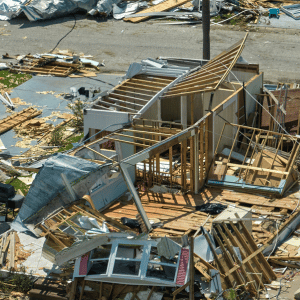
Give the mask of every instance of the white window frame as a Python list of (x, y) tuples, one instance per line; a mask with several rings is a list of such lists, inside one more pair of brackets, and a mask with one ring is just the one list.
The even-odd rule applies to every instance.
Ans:
[[(177, 278), (179, 263), (180, 261), (181, 251), (179, 252), (177, 262), (176, 264), (164, 263), (150, 260), (150, 255), (151, 247), (157, 247), (158, 241), (142, 240), (138, 240), (118, 239), (111, 243), (112, 247), (108, 261), (107, 269), (105, 274), (97, 274), (84, 276), (86, 280), (99, 281), (119, 283), (137, 284), (145, 285), (150, 284), (158, 286), (177, 286), (176, 282)], [(169, 280), (159, 279), (161, 278), (146, 277), (147, 269), (149, 263), (164, 266), (168, 266), (176, 268), (175, 275), (173, 281)], [(114, 274), (113, 271), (116, 261), (139, 261), (141, 262), (138, 275)], [(124, 258), (116, 257), (119, 245), (134, 245), (143, 247), (142, 257), (138, 259), (130, 258)], [(93, 262), (107, 260), (106, 258), (92, 259), (92, 253), (89, 260), (89, 270), (91, 267)], [(187, 282), (189, 266), (189, 264), (187, 268), (185, 282)]]

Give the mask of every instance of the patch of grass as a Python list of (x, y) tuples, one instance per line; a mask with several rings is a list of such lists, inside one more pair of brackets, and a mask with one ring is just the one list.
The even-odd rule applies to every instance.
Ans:
[(25, 196), (26, 196), (29, 190), (30, 186), (27, 185), (17, 178), (15, 177), (13, 178), (12, 178), (6, 181), (5, 183), (8, 184), (12, 185), (15, 189), (16, 191), (20, 189)]
[(76, 136), (72, 136), (66, 139), (66, 145), (62, 147), (57, 151), (60, 152), (61, 152), (69, 150), (73, 148), (73, 147), (72, 143), (76, 143), (80, 141), (80, 139), (82, 139), (84, 135), (83, 133), (81, 134)]
[(33, 276), (25, 274), (25, 269), (23, 266), (19, 272), (21, 273), (12, 273), (11, 281), (13, 285), (16, 285), (16, 289), (18, 292), (27, 293), (32, 289), (33, 285)]
[(28, 74), (18, 74), (12, 73), (8, 70), (3, 70), (1, 71), (0, 72), (0, 78), (4, 78), (5, 79), (0, 80), (1, 88), (5, 88), (10, 89), (14, 88), (18, 86), (32, 78), (32, 75)]

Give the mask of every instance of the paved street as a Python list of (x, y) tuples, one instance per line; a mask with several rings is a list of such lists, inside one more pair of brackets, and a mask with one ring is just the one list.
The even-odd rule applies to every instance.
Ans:
[[(149, 57), (166, 56), (188, 58), (202, 58), (202, 25), (166, 25), (156, 21), (150, 21), (134, 24), (121, 21), (88, 19), (83, 15), (76, 15), (77, 23), (75, 28), (61, 43), (57, 48), (74, 50), (78, 53), (83, 52), (94, 56), (94, 59), (100, 61), (105, 60), (106, 67), (102, 71), (107, 72), (122, 72), (126, 70), (131, 62), (137, 61)], [(260, 68), (265, 74), (265, 79), (269, 81), (279, 81), (294, 82), (300, 79), (299, 58), (299, 45), (300, 35), (299, 30), (288, 29), (250, 28), (250, 33), (242, 56), (251, 63), (260, 63)], [(51, 50), (56, 44), (72, 27), (74, 23), (73, 16), (40, 22), (30, 22), (25, 18), (15, 19), (9, 22), (1, 21), (0, 26), (1, 41), (0, 54), (8, 53), (12, 55), (18, 54), (39, 53)], [(230, 26), (212, 26), (211, 35), (211, 49), (212, 57), (236, 42), (245, 35), (245, 30), (239, 30)]]

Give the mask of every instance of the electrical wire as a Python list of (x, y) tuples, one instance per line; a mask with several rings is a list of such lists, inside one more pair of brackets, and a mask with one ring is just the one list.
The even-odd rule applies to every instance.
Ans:
[(49, 53), (51, 53), (56, 49), (63, 39), (67, 37), (74, 29), (76, 26), (77, 20), (75, 14), (73, 14), (74, 20), (74, 24), (70, 31), (63, 36), (57, 43), (55, 46)]

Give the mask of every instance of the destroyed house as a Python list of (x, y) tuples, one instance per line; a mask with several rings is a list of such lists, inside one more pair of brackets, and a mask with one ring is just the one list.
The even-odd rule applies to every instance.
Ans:
[[(161, 299), (164, 292), (167, 299), (188, 296), (194, 300), (194, 290), (198, 284), (199, 290), (212, 298), (231, 290), (254, 297), (277, 277), (270, 264), (286, 266), (274, 253), (278, 246), (286, 259), (285, 240), (300, 224), (299, 196), (291, 190), (298, 183), (299, 149), (298, 135), (292, 135), (279, 125), (286, 121), (295, 124), (296, 114), (290, 112), (280, 99), (263, 85), (263, 74), (257, 65), (247, 63), (241, 56), (247, 36), (209, 61), (173, 58), (146, 59), (139, 63), (131, 64), (123, 81), (110, 90), (97, 95), (84, 109), (84, 140), (66, 153), (53, 155), (45, 161), (34, 182), (13, 225), (15, 231), (20, 226), (25, 226), (40, 239), (45, 239), (42, 250), (43, 256), (55, 266), (72, 270), (72, 283), (68, 299), (75, 299), (80, 289), (80, 300), (87, 294), (92, 299), (111, 299), (124, 298), (128, 300)], [(1, 241), (12, 240), (15, 234), (8, 231)], [(275, 114), (282, 123), (275, 123)], [(270, 119), (266, 109), (271, 113)]]

